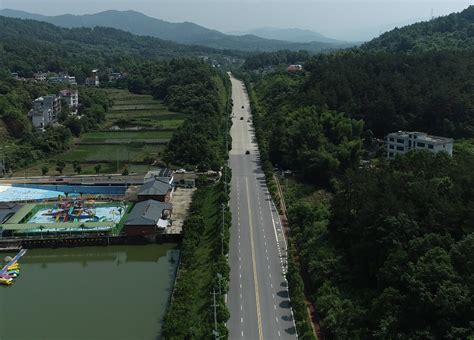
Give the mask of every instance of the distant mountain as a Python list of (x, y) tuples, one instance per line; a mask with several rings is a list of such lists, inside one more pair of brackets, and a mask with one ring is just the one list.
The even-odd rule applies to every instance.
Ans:
[(68, 71), (77, 76), (85, 77), (91, 68), (119, 68), (124, 65), (132, 65), (139, 61), (151, 59), (167, 59), (185, 56), (204, 56), (219, 57), (225, 54), (234, 55), (232, 51), (223, 51), (201, 46), (193, 46), (185, 45), (152, 37), (138, 36), (117, 29), (105, 27), (67, 29), (40, 21), (11, 18), (0, 16), (0, 74), (5, 70), (31, 76), (33, 72), (40, 70), (59, 71)]
[(150, 36), (185, 44), (199, 45), (221, 49), (230, 49), (248, 51), (273, 51), (285, 49), (290, 50), (307, 50), (313, 52), (319, 52), (348, 46), (347, 45), (330, 42), (316, 42), (304, 43), (262, 38), (249, 34), (239, 36), (229, 35), (188, 22), (178, 23), (172, 23), (150, 17), (136, 11), (117, 11), (113, 10), (87, 15), (74, 15), (46, 16), (8, 9), (0, 10), (0, 15), (11, 17), (36, 20), (48, 22), (58, 26), (69, 28), (102, 26), (115, 28), (139, 35)]
[(400, 28), (396, 28), (362, 45), (362, 49), (369, 50), (393, 52), (402, 52), (407, 53), (420, 51), (443, 50), (459, 50), (474, 49), (474, 6), (470, 6), (460, 13), (455, 13), (428, 21), (417, 23)]
[(316, 42), (321, 42), (335, 44), (347, 44), (347, 42), (329, 38), (319, 33), (310, 30), (306, 30), (295, 28), (285, 28), (265, 27), (253, 29), (245, 32), (235, 32), (234, 34), (238, 35), (251, 34), (262, 38), (271, 39), (282, 40), (286, 41), (303, 43)]

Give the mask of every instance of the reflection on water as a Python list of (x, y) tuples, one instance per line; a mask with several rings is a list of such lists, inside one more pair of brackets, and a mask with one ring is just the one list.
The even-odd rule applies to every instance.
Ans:
[(21, 261), (21, 275), (11, 287), (0, 287), (0, 340), (21, 339), (155, 339), (160, 334), (161, 324), (171, 291), (179, 255), (175, 245), (148, 245), (140, 246), (89, 247), (84, 248), (62, 249), (30, 250)]

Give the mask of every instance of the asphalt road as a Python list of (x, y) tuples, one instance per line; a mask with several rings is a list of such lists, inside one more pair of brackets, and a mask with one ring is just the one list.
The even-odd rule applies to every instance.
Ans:
[[(252, 125), (248, 120), (251, 116), (248, 97), (242, 82), (231, 77), (233, 104), (232, 149), (230, 153), (230, 166), (232, 170), (231, 201), (232, 221), (229, 258), (231, 270), (230, 290), (228, 296), (228, 304), (230, 311), (230, 319), (227, 324), (231, 339), (297, 339), (288, 293), (287, 282), (284, 276), (286, 261), (286, 244), (277, 212), (266, 186), (264, 175), (261, 169), (259, 155)], [(246, 155), (247, 149), (251, 154)]]

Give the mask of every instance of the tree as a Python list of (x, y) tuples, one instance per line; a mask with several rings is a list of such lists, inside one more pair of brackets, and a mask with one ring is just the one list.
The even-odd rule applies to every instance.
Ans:
[(102, 164), (98, 164), (96, 165), (95, 165), (94, 169), (96, 174), (98, 175), (100, 172), (102, 166), (100, 165)]
[(41, 169), (43, 177), (44, 176), (46, 176), (48, 174), (49, 170), (50, 169), (46, 166), (43, 166)]
[(79, 164), (74, 167), (74, 171), (79, 175), (82, 171), (82, 168), (80, 164)]
[(60, 160), (58, 162), (57, 160), (56, 167), (56, 171), (61, 175), (63, 172), (66, 166), (66, 163), (64, 161)]

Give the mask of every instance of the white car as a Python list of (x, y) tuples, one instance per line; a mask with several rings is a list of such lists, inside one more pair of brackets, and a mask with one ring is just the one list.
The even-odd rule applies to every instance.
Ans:
[(186, 170), (185, 169), (179, 169), (174, 172), (178, 174), (182, 174), (186, 173)]

